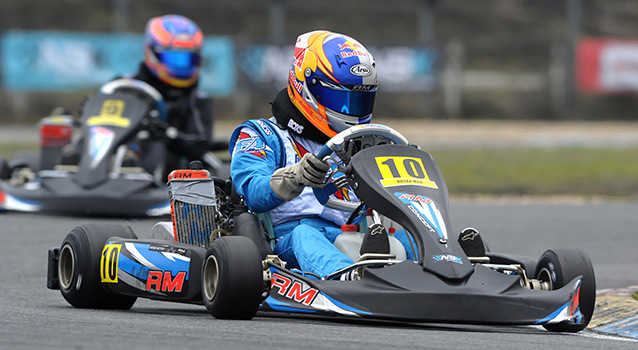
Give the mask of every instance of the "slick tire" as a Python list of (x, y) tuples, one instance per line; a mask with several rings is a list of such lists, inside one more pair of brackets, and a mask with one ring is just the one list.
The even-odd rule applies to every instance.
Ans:
[(245, 212), (240, 214), (235, 217), (234, 222), (233, 236), (242, 236), (247, 237), (253, 240), (257, 246), (262, 259), (265, 259), (267, 255), (273, 254), (271, 247), (266, 238), (266, 234), (258, 218), (254, 214)]
[(585, 253), (577, 249), (555, 249), (548, 250), (543, 254), (538, 262), (536, 269), (535, 278), (550, 283), (550, 290), (556, 290), (566, 285), (578, 276), (582, 276), (582, 283), (579, 295), (579, 307), (585, 321), (581, 324), (551, 324), (543, 325), (547, 330), (557, 332), (577, 332), (583, 330), (589, 323), (592, 317), (594, 311), (596, 294), (596, 288), (595, 277), (593, 267), (589, 258)]
[(35, 172), (39, 171), (40, 157), (39, 152), (35, 151), (19, 151), (14, 154), (8, 165), (12, 169), (25, 167), (31, 169)]
[(239, 236), (225, 236), (214, 241), (210, 246), (207, 251), (202, 270), (202, 296), (204, 304), (211, 315), (218, 319), (236, 319), (245, 320), (252, 319), (256, 313), (262, 300), (263, 283), (262, 264), (259, 250), (253, 240), (247, 237)]
[(108, 239), (115, 236), (126, 239), (137, 239), (131, 228), (113, 224), (99, 223), (101, 224), (87, 224), (75, 227), (65, 238), (61, 245), (58, 263), (58, 275), (61, 293), (66, 300), (73, 306), (79, 308), (110, 309), (126, 310), (131, 308), (136, 301), (136, 297), (116, 294), (108, 292), (101, 284), (100, 269), (101, 257), (104, 246)]

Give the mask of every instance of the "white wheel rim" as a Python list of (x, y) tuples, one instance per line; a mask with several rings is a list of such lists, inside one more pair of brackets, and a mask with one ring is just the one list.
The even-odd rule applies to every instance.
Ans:
[(58, 263), (58, 276), (60, 287), (65, 290), (69, 290), (71, 288), (75, 267), (75, 258), (74, 253), (72, 248), (69, 244), (65, 244), (61, 249)]
[(219, 281), (219, 268), (217, 260), (214, 255), (210, 255), (207, 259), (204, 265), (203, 282), (203, 289), (204, 295), (207, 301), (212, 301), (215, 297)]

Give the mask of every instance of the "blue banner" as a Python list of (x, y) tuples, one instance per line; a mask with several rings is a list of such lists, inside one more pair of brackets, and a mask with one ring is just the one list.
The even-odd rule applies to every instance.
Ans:
[[(369, 50), (375, 58), (380, 89), (387, 92), (425, 92), (432, 91), (437, 85), (439, 62), (436, 48), (412, 47), (405, 47), (368, 47)], [(246, 75), (250, 81), (256, 84), (263, 84), (278, 89), (286, 86), (288, 75), (293, 56), (293, 46), (254, 45), (240, 49), (237, 55), (240, 68)]]
[[(14, 31), (3, 35), (0, 44), (0, 57), (2, 64), (2, 83), (7, 91), (65, 91), (88, 88), (95, 88), (120, 75), (134, 74), (143, 58), (143, 34), (89, 34), (37, 31), (24, 32)], [(235, 70), (233, 41), (225, 37), (207, 37), (204, 42), (202, 53), (203, 58), (201, 70), (200, 84), (202, 90), (214, 96), (226, 96), (231, 94), (235, 87)]]

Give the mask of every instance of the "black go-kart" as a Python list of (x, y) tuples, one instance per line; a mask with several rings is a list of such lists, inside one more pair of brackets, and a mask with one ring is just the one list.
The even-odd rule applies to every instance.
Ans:
[[(250, 213), (233, 192), (231, 182), (210, 177), (206, 171), (197, 169), (175, 171), (170, 175), (169, 188), (173, 209), (172, 222), (160, 222), (153, 227), (147, 239), (138, 239), (130, 228), (117, 225), (96, 224), (77, 226), (63, 241), (61, 247), (49, 250), (47, 287), (61, 290), (64, 298), (74, 307), (125, 309), (131, 308), (137, 297), (199, 304), (203, 303), (214, 317), (224, 319), (251, 319), (258, 311), (297, 314), (422, 322), (510, 325), (541, 325), (550, 331), (577, 332), (585, 328), (592, 317), (595, 300), (595, 281), (593, 268), (587, 254), (575, 249), (549, 249), (537, 260), (488, 251), (476, 229), (467, 229), (458, 234), (451, 232), (446, 184), (433, 158), (392, 129), (381, 125), (364, 125), (350, 128), (331, 139), (318, 156), (337, 164), (324, 191), (316, 191), (316, 198), (327, 205), (353, 212), (350, 221), (361, 220), (362, 244), (357, 261), (352, 266), (322, 278), (286, 267), (286, 263), (272, 253), (267, 215)], [(403, 228), (409, 236), (413, 259), (400, 259), (383, 244), (368, 244), (371, 230), (378, 234)], [(325, 195), (344, 186), (350, 186), (359, 198), (356, 207)]]
[[(123, 78), (112, 81), (101, 87), (98, 94), (91, 96), (82, 104), (80, 125), (82, 129), (80, 141), (74, 146), (72, 139), (73, 130), (76, 123), (70, 115), (55, 115), (44, 118), (40, 123), (41, 142), (40, 152), (23, 151), (17, 153), (9, 163), (0, 158), (0, 211), (50, 212), (77, 215), (136, 217), (170, 215), (170, 206), (165, 180), (141, 162), (139, 148), (142, 142), (153, 142), (155, 149), (162, 153), (162, 143), (151, 141), (156, 138), (178, 138), (180, 133), (164, 124), (165, 106), (161, 94), (151, 86), (139, 80)], [(205, 163), (211, 171), (221, 167), (221, 161), (209, 153)]]

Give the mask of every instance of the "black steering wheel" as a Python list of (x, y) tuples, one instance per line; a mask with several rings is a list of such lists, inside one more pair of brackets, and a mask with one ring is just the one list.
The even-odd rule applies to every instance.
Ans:
[[(379, 124), (363, 124), (348, 128), (331, 138), (318, 153), (317, 157), (325, 161), (331, 161), (337, 164), (337, 168), (329, 175), (326, 185), (322, 188), (315, 188), (314, 191), (315, 196), (319, 202), (331, 208), (347, 211), (352, 211), (359, 207), (360, 202), (348, 201), (338, 199), (331, 195), (345, 184), (339, 182), (342, 177), (335, 178), (335, 174), (346, 167), (349, 163), (353, 155), (362, 150), (371, 147), (379, 145), (391, 144), (408, 145), (409, 143), (405, 137), (397, 131), (387, 126)], [(332, 152), (341, 160), (338, 161), (331, 157)]]

